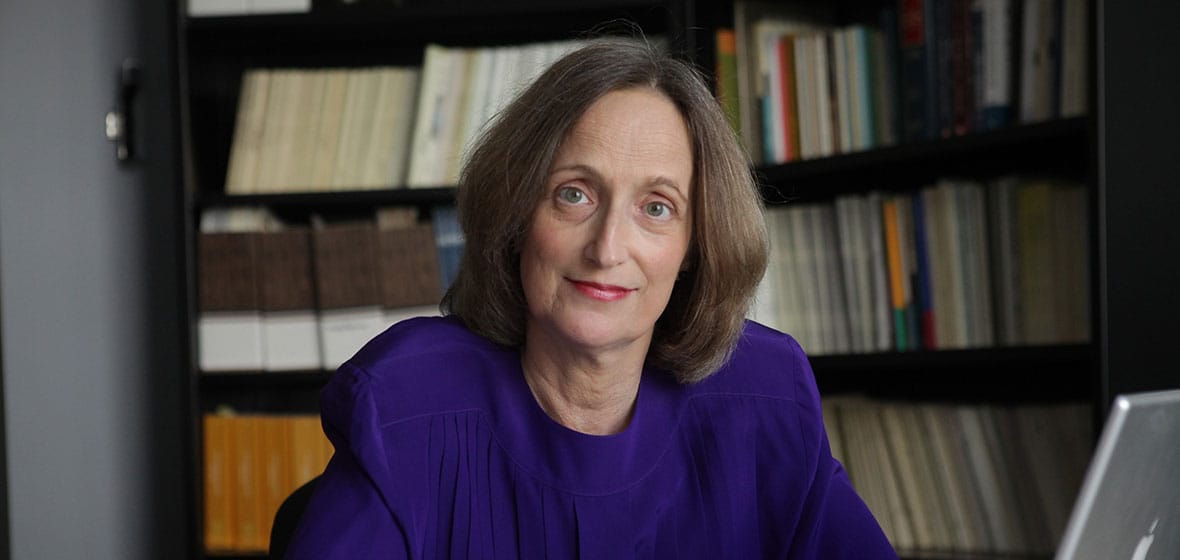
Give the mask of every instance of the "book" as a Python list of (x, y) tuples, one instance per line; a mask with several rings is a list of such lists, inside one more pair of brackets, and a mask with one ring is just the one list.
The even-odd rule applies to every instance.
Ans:
[(292, 149), (295, 144), (298, 124), (301, 118), (299, 104), (303, 70), (284, 68), (272, 70), (266, 108), (265, 124), (261, 140), (263, 148), (259, 158), (255, 188), (251, 192), (259, 194), (280, 192), (287, 186), (286, 182), (291, 167), (294, 163)]
[(951, 134), (962, 135), (975, 130), (976, 102), (975, 96), (974, 45), (979, 40), (975, 32), (977, 27), (973, 22), (971, 6), (972, 0), (950, 0), (951, 66), (951, 83), (949, 87), (951, 91)]
[(1020, 58), (1021, 69), (1020, 73), (1019, 116), (1021, 122), (1036, 122), (1055, 117), (1053, 104), (1056, 92), (1053, 81), (1054, 71), (1054, 38), (1055, 18), (1053, 6), (1055, 0), (1023, 0), (1021, 53)]
[(335, 370), (373, 337), (386, 327), (381, 309), (381, 299), (377, 281), (376, 240), (375, 227), (370, 223), (320, 225), (312, 230), (313, 254), (317, 300), (320, 308), (320, 342), (323, 369)]
[(291, 470), (289, 464), (291, 459), (290, 442), (290, 430), (287, 425), (289, 419), (285, 416), (269, 415), (260, 415), (255, 418), (258, 423), (261, 446), (260, 498), (259, 523), (261, 534), (266, 538), (261, 541), (259, 550), (267, 550), (269, 546), (269, 537), (272, 531), (275, 515), (282, 504), (296, 487), (291, 480)]
[(262, 370), (264, 361), (262, 337), (262, 326), (259, 301), (257, 239), (256, 234), (241, 232), (211, 233), (198, 233), (197, 246), (198, 334), (198, 366), (204, 371)]
[(990, 248), (986, 214), (987, 210), (986, 196), (982, 183), (973, 183), (968, 193), (971, 231), (971, 246), (967, 252), (972, 257), (973, 290), (974, 324), (972, 328), (974, 334), (973, 345), (983, 347), (989, 347), (995, 345), (995, 321), (993, 291), (991, 283)]
[(201, 428), (203, 447), (202, 483), (204, 507), (203, 530), (203, 540), (205, 549), (211, 551), (224, 551), (231, 550), (235, 547), (234, 533), (236, 522), (233, 495), (234, 466), (232, 457), (231, 434), (232, 426), (230, 417), (222, 414), (206, 414), (202, 416)]
[(912, 141), (936, 137), (938, 133), (938, 113), (937, 60), (936, 39), (930, 31), (934, 28), (933, 11), (933, 0), (899, 0), (898, 6), (900, 77), (901, 138)]
[(249, 0), (190, 0), (186, 3), (188, 17), (212, 17), (240, 15), (249, 13)]
[(262, 532), (261, 517), (262, 495), (262, 444), (257, 417), (245, 415), (232, 418), (233, 424), (229, 434), (230, 444), (232, 448), (232, 490), (231, 494), (234, 505), (236, 523), (233, 542), (233, 550), (266, 550), (269, 535)]
[(832, 87), (834, 121), (838, 139), (836, 143), (838, 153), (848, 153), (854, 150), (856, 145), (854, 139), (854, 123), (853, 96), (851, 80), (851, 56), (848, 39), (849, 35), (847, 28), (833, 29), (827, 33), (828, 42), (830, 49), (830, 68)]
[(336, 161), (346, 106), (349, 76), (353, 71), (347, 69), (334, 68), (319, 70), (319, 77), (323, 82), (323, 90), (318, 129), (313, 150), (311, 172), (308, 182), (312, 190), (327, 191), (335, 188)]
[(784, 149), (782, 161), (795, 161), (801, 159), (798, 90), (798, 76), (795, 66), (796, 56), (794, 35), (780, 36), (777, 42), (778, 55), (777, 60), (780, 66), (781, 83), (780, 109), (782, 116), (783, 140)]
[(918, 196), (922, 199), (922, 208), (924, 215), (923, 227), (927, 244), (927, 259), (931, 305), (933, 309), (930, 339), (933, 345), (927, 347), (933, 349), (953, 348), (954, 336), (953, 324), (955, 312), (952, 306), (953, 300), (953, 289), (950, 267), (955, 258), (954, 248), (948, 222), (948, 208), (952, 208), (948, 189), (940, 183), (936, 186), (930, 186), (923, 188)]
[(828, 156), (838, 153), (839, 142), (838, 105), (835, 98), (836, 87), (832, 61), (833, 56), (830, 35), (823, 33), (818, 33), (812, 36), (812, 48), (811, 53), (814, 57), (815, 81), (815, 109), (818, 123), (819, 143), (819, 156)]
[(835, 207), (830, 204), (818, 205), (818, 216), (821, 229), (820, 245), (818, 249), (824, 253), (823, 261), (827, 269), (826, 276), (826, 288), (827, 296), (830, 300), (829, 325), (832, 352), (844, 354), (851, 351), (851, 339), (847, 299), (843, 289), (845, 285), (843, 278), (845, 272), (841, 266), (840, 249), (836, 228)]
[(919, 303), (916, 297), (917, 287), (916, 251), (915, 247), (914, 222), (912, 212), (912, 195), (908, 193), (898, 193), (895, 197), (898, 220), (898, 234), (900, 249), (905, 307), (905, 322), (907, 346), (907, 350), (915, 350), (920, 348), (919, 322)]
[(439, 186), (436, 170), (442, 164), (438, 154), (441, 150), (441, 112), (448, 103), (449, 96), (454, 90), (445, 86), (450, 77), (453, 58), (451, 49), (435, 44), (428, 44), (425, 49), (420, 86), (417, 97), (407, 179), (407, 187), (420, 187)]
[(250, 13), (255, 14), (299, 13), (311, 12), (311, 0), (247, 0)]
[(1024, 184), (1016, 194), (1016, 220), (1018, 249), (1020, 320), (1021, 344), (1051, 344), (1057, 341), (1056, 324), (1054, 317), (1054, 286), (1052, 262), (1052, 184), (1043, 180)]
[(327, 465), (332, 453), (331, 446), (325, 436), (318, 417), (309, 415), (296, 415), (288, 418), (289, 440), (291, 458), (289, 462), (289, 481), (294, 488), (298, 488), (323, 472)]
[[(831, 19), (831, 8), (825, 5), (777, 4), (772, 2), (748, 0), (739, 0), (734, 3), (734, 31), (737, 62), (739, 115), (741, 119), (741, 138), (745, 147), (755, 164), (773, 163), (764, 159), (766, 152), (764, 127), (767, 120), (767, 90), (771, 84), (764, 78), (770, 74), (770, 66), (766, 60), (774, 52), (765, 50), (769, 40), (767, 36), (792, 34), (791, 29), (772, 31), (773, 27), (799, 24), (816, 25)], [(765, 32), (761, 35), (754, 30), (757, 25)]]
[(318, 317), (313, 275), (310, 233), (305, 226), (286, 230), (258, 234), (259, 291), (264, 347), (264, 369), (268, 371), (316, 370), (322, 364), (318, 332)]
[(933, 405), (915, 406), (915, 413), (928, 448), (928, 466), (932, 471), (932, 478), (941, 489), (940, 496), (945, 516), (944, 520), (949, 539), (949, 545), (945, 550), (968, 552), (985, 550), (985, 536), (977, 530), (979, 523), (975, 518), (969, 505), (974, 496), (968, 489), (959, 457), (954, 446), (954, 440), (947, 432), (951, 427), (947, 425), (940, 410), (945, 407)]
[(909, 331), (906, 313), (909, 303), (906, 298), (906, 278), (902, 254), (899, 225), (899, 218), (896, 200), (892, 197), (887, 197), (882, 203), (882, 209), (885, 243), (889, 275), (890, 298), (892, 323), (894, 338), (894, 348), (899, 351), (911, 349), (910, 342), (908, 338)]
[(995, 340), (997, 344), (1007, 346), (1018, 344), (1021, 338), (1019, 327), (1018, 298), (1018, 269), (1017, 265), (1018, 247), (1015, 224), (1015, 193), (1017, 182), (1016, 177), (1008, 176), (994, 180), (988, 190), (990, 248), (992, 253), (992, 268), (991, 268), (995, 321)]
[(433, 230), (429, 224), (415, 225), (406, 227), (381, 229), (377, 230), (377, 276), (379, 283), (382, 307), (387, 309), (431, 305), (437, 306), (441, 298), (438, 251), (434, 241)]
[(874, 124), (874, 136), (878, 145), (892, 145), (897, 143), (901, 134), (899, 98), (900, 100), (900, 80), (898, 12), (895, 5), (885, 5), (880, 11), (880, 30), (870, 30), (870, 52), (872, 60), (872, 80)]
[(332, 190), (354, 190), (363, 189), (365, 184), (365, 156), (367, 152), (367, 145), (371, 138), (375, 113), (378, 106), (382, 79), (380, 68), (358, 68), (348, 74), (346, 82), (344, 111), (341, 115), (332, 184)]
[(783, 277), (785, 272), (783, 268), (785, 256), (782, 246), (783, 239), (777, 235), (777, 223), (783, 212), (783, 207), (776, 206), (764, 208), (764, 218), (767, 226), (768, 240), (768, 255), (765, 273), (756, 290), (755, 297), (749, 313), (751, 319), (778, 330), (787, 332), (787, 327), (784, 323), (783, 307), (779, 303), (779, 298), (785, 298), (787, 293)]
[(789, 101), (796, 93), (785, 88), (796, 78), (787, 74), (794, 61), (788, 63), (784, 58), (790, 49), (783, 44), (789, 37), (812, 30), (815, 26), (808, 21), (785, 19), (762, 19), (754, 22), (753, 31), (759, 49), (754, 53), (758, 73), (757, 106), (761, 108), (763, 162), (770, 163), (789, 161), (791, 125), (794, 109), (789, 106)]
[(241, 86), (239, 92), (238, 106), (225, 181), (225, 193), (230, 194), (248, 194), (255, 189), (257, 182), (258, 165), (266, 114), (266, 105), (269, 98), (270, 71), (266, 69), (247, 69), (243, 73)]
[(458, 216), (456, 208), (452, 206), (441, 206), (432, 208), (432, 222), (435, 246), (438, 254), (440, 287), (443, 293), (450, 287), (458, 273), (459, 267), (462, 257), (464, 245), (463, 235), (458, 220)]
[(935, 312), (931, 281), (931, 268), (927, 229), (929, 222), (925, 203), (927, 190), (915, 194), (912, 198), (914, 233), (914, 245), (916, 272), (916, 287), (915, 294), (916, 298), (921, 348), (934, 349), (938, 348), (937, 335), (935, 329)]
[(822, 305), (819, 294), (819, 274), (820, 268), (815, 250), (814, 231), (811, 221), (813, 214), (807, 206), (803, 205), (790, 206), (789, 214), (791, 249), (794, 254), (795, 283), (798, 287), (800, 295), (802, 323), (797, 335), (801, 345), (811, 354), (819, 355), (827, 352), (826, 340), (821, 315)]
[(290, 136), (284, 143), (286, 150), (280, 159), (284, 162), (274, 192), (305, 192), (317, 190), (321, 187), (313, 183), (315, 168), (316, 151), (319, 147), (319, 139), (321, 124), (323, 117), (324, 98), (327, 81), (323, 72), (318, 69), (296, 71), (293, 76), (295, 81), (295, 98), (290, 106), (293, 112)]
[(980, 39), (982, 44), (977, 50), (981, 60), (980, 79), (976, 82), (979, 112), (978, 119), (981, 130), (993, 130), (1007, 125), (1013, 120), (1015, 96), (1015, 80), (1013, 74), (1020, 69), (1013, 64), (1013, 47), (1016, 37), (1016, 26), (1013, 12), (1015, 3), (1011, 0), (978, 0), (980, 4), (980, 13), (982, 30)]
[(472, 51), (468, 69), (469, 77), (469, 90), (464, 99), (464, 105), (461, 111), (462, 119), (456, 140), (458, 144), (456, 163), (450, 174), (458, 180), (463, 163), (467, 158), (485, 124), (491, 116), (488, 107), (492, 102), (492, 91), (494, 79), (495, 61), (497, 49), (489, 48), (480, 48)]
[(814, 55), (815, 34), (792, 36), (793, 51), (795, 56), (794, 66), (796, 78), (796, 98), (799, 134), (799, 155), (802, 160), (823, 155), (820, 142), (819, 123), (819, 111), (817, 92), (819, 76)]
[(882, 105), (875, 100), (884, 94), (877, 91), (874, 75), (879, 69), (875, 66), (874, 37), (880, 33), (861, 25), (855, 25), (847, 29), (845, 36), (849, 60), (848, 68), (849, 74), (852, 132), (852, 140), (851, 145), (853, 150), (865, 150), (878, 146), (876, 112)]
[(1060, 101), (1060, 117), (1070, 117), (1086, 114), (1089, 110), (1089, 67), (1090, 46), (1089, 11), (1090, 3), (1086, 0), (1061, 0), (1061, 38), (1060, 85), (1057, 96)]
[(375, 83), (376, 94), (372, 112), (369, 116), (368, 133), (359, 149), (363, 150), (363, 154), (359, 180), (357, 186), (366, 189), (392, 188), (403, 186), (405, 178), (405, 166), (409, 148), (409, 137), (413, 121), (410, 110), (414, 105), (418, 84), (419, 73), (416, 69), (391, 67), (375, 69), (370, 79)]
[(741, 138), (741, 117), (739, 100), (736, 35), (732, 28), (720, 28), (715, 31), (715, 68), (716, 86), (715, 93), (735, 134)]
[(913, 536), (913, 548), (920, 550), (936, 550), (940, 544), (937, 540), (933, 521), (938, 517), (937, 512), (929, 508), (930, 504), (929, 498), (933, 490), (930, 486), (931, 478), (923, 478), (922, 468), (918, 463), (924, 459), (918, 452), (916, 440), (910, 437), (903, 408), (898, 405), (883, 405), (873, 407), (878, 413), (885, 439), (883, 443), (888, 450), (888, 460), (897, 476), (900, 499), (903, 503), (897, 506), (906, 509), (912, 522)]
[(856, 401), (841, 401), (837, 408), (842, 433), (845, 439), (845, 465), (852, 483), (895, 548), (901, 550), (913, 548), (913, 539), (907, 517), (894, 495), (888, 489), (891, 485), (896, 488), (888, 455), (888, 447), (880, 444), (884, 439), (880, 421), (875, 416), (873, 409)]
[(865, 233), (869, 249), (871, 294), (874, 340), (873, 350), (881, 352), (893, 349), (893, 322), (889, 264), (886, 248), (886, 233), (883, 214), (883, 195), (879, 192), (873, 191), (866, 196), (865, 209), (867, 216)]
[(841, 270), (841, 286), (844, 300), (846, 304), (846, 315), (849, 328), (849, 351), (856, 353), (868, 352), (867, 334), (864, 330), (864, 306), (859, 288), (859, 280), (861, 276), (861, 262), (857, 253), (855, 228), (860, 219), (855, 213), (853, 197), (844, 196), (836, 198), (834, 205)]
[(955, 63), (956, 55), (954, 45), (954, 34), (952, 28), (954, 4), (960, 0), (925, 0), (929, 24), (933, 25), (931, 33), (934, 42), (932, 51), (935, 57), (935, 95), (934, 99), (936, 123), (936, 137), (951, 137), (954, 132), (953, 93), (956, 86)]

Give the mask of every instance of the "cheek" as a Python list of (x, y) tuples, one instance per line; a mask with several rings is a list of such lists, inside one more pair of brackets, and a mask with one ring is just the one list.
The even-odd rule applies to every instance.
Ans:
[(548, 236), (534, 229), (530, 233), (521, 249), (520, 270), (522, 286), (526, 300), (531, 304), (537, 303), (536, 298), (551, 290), (550, 286), (553, 282), (553, 278), (557, 264), (552, 245), (552, 236)]

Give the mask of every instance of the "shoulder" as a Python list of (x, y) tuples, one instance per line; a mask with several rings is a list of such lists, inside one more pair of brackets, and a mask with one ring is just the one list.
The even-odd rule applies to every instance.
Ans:
[(468, 330), (458, 319), (451, 317), (422, 317), (399, 322), (370, 341), (336, 372), (321, 394), (321, 408), (325, 417), (335, 413), (355, 417), (358, 407), (368, 408), (373, 422), (384, 425), (415, 417), (484, 408), (487, 397), (495, 392), (488, 386), (507, 376), (497, 374), (517, 364), (516, 351), (492, 343)]
[(742, 334), (730, 359), (714, 374), (692, 387), (692, 394), (701, 395), (724, 393), (757, 396), (794, 401), (810, 401), (819, 399), (814, 390), (814, 377), (805, 353), (795, 339), (789, 335), (752, 321), (747, 321)]
[[(748, 320), (731, 359), (714, 374), (699, 383), (688, 388), (690, 405), (685, 420), (691, 424), (707, 426), (701, 432), (711, 432), (722, 438), (733, 438), (743, 441), (752, 434), (758, 434), (758, 445), (764, 455), (773, 449), (784, 454), (798, 456), (800, 468), (814, 470), (821, 453), (824, 435), (820, 397), (813, 373), (806, 355), (794, 338), (789, 335)], [(734, 449), (734, 455), (741, 454), (740, 450)]]

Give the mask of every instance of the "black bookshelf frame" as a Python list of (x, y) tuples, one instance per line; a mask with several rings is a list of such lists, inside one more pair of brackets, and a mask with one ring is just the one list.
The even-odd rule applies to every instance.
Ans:
[[(262, 195), (225, 195), (219, 185), (224, 176), (242, 70), (252, 65), (277, 64), (296, 66), (418, 63), (425, 41), (456, 45), (492, 45), (569, 38), (569, 33), (615, 15), (634, 17), (652, 35), (666, 35), (673, 50), (712, 71), (712, 29), (724, 23), (729, 2), (706, 6), (692, 0), (594, 0), (587, 6), (531, 0), (400, 7), (360, 4), (346, 7), (315, 0), (311, 14), (194, 18), (178, 14), (178, 81), (186, 129), (181, 140), (186, 156), (183, 223), (189, 333), (196, 333), (193, 281), (196, 217), (207, 208), (262, 205), (289, 214), (369, 212), (382, 205), (427, 208), (454, 203), (454, 187)], [(1096, 111), (1087, 116), (1016, 125), (997, 130), (902, 144), (754, 169), (768, 205), (828, 201), (839, 195), (875, 190), (912, 191), (945, 176), (985, 177), (1011, 173), (1062, 175), (1079, 179), (1094, 191), (1092, 223), (1098, 226), (1103, 202), (1098, 200), (1099, 134)], [(1093, 344), (1007, 347), (810, 357), (822, 393), (860, 393), (901, 399), (1004, 403), (1083, 401), (1096, 404), (1109, 398), (1109, 374), (1106, 370), (1105, 314), (1099, 314), (1105, 272), (1098, 270), (1103, 240), (1095, 231), (1092, 246)], [(310, 412), (316, 410), (315, 395), (330, 376), (330, 371), (202, 373), (191, 358), (186, 376), (189, 392), (190, 539), (199, 558), (261, 558), (263, 553), (203, 553), (200, 465), (200, 413), (209, 409), (208, 396), (225, 395), (246, 403), (247, 409), (271, 412)], [(190, 356), (194, 356), (195, 334), (189, 334)], [(842, 2), (867, 6), (873, 0)]]

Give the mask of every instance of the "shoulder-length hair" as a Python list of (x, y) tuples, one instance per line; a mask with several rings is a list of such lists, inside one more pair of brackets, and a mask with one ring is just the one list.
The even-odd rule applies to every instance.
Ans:
[(633, 39), (599, 39), (559, 59), (503, 110), (478, 139), (461, 173), (457, 196), (458, 213), (466, 244), (458, 275), (442, 300), (443, 311), (457, 316), (469, 329), (501, 345), (523, 346), (528, 309), (520, 278), (520, 251), (557, 151), (570, 130), (589, 107), (608, 92), (632, 88), (651, 88), (663, 94), (677, 106), (688, 128), (693, 153), (692, 234), (686, 270), (677, 281), (665, 310), (657, 322), (647, 360), (650, 365), (670, 371), (682, 383), (700, 381), (725, 364), (737, 344), (754, 293), (766, 267), (768, 249), (765, 222), (749, 160), (700, 74), (689, 64), (671, 57), (646, 42)]

